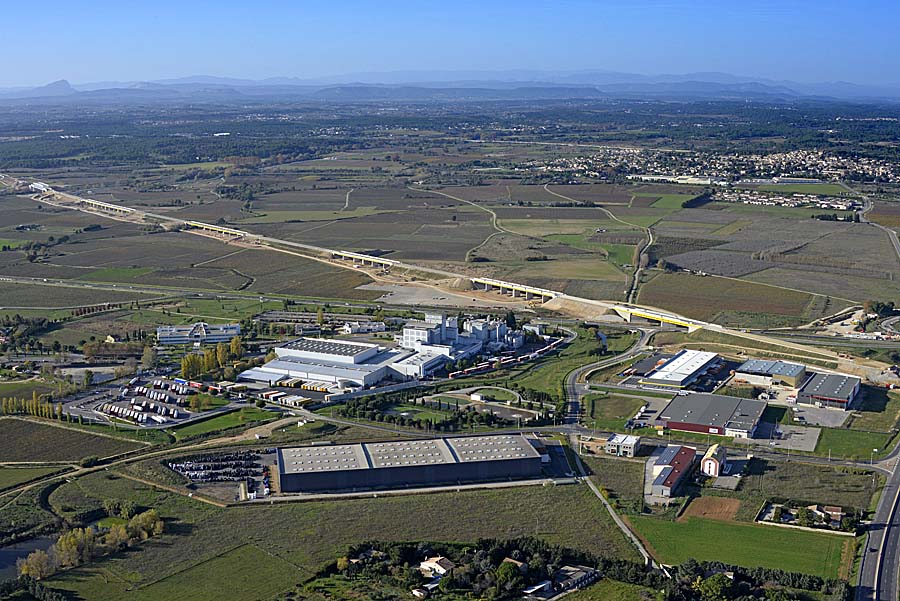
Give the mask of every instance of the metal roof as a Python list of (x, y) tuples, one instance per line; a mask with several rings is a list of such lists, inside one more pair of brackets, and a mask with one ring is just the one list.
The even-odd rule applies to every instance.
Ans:
[(647, 375), (645, 379), (662, 382), (680, 383), (687, 381), (705, 368), (717, 358), (717, 354), (712, 352), (684, 350), (678, 353), (671, 359)]
[(500, 461), (527, 458), (539, 458), (540, 454), (524, 436), (519, 434), (411, 440), (372, 443), (286, 448), (279, 449), (279, 470), (283, 473), (335, 472), (364, 469), (377, 469), (440, 464), (468, 463), (488, 461)]
[(377, 345), (363, 343), (326, 339), (302, 338), (287, 343), (280, 346), (287, 349), (315, 353), (319, 353), (351, 357), (368, 350), (377, 347)]
[(761, 417), (767, 403), (763, 401), (720, 395), (700, 393), (693, 393), (687, 395), (677, 396), (665, 407), (659, 415), (658, 420), (676, 422), (698, 424), (711, 427), (726, 428), (736, 430), (752, 430)]
[(842, 374), (836, 374), (816, 373), (811, 376), (803, 385), (800, 389), (800, 394), (848, 402), (852, 399), (855, 390), (861, 381), (858, 377)]
[(806, 368), (804, 365), (786, 362), (778, 360), (772, 360), (750, 359), (743, 364), (735, 371), (744, 373), (770, 375), (793, 376), (797, 376), (803, 373)]

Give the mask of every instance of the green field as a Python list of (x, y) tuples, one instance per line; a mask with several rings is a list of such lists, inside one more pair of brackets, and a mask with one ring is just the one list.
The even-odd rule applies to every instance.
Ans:
[(8, 398), (31, 399), (35, 391), (39, 396), (45, 394), (52, 393), (58, 389), (51, 384), (40, 380), (23, 380), (19, 381), (0, 382), (0, 398)]
[(641, 586), (605, 579), (585, 589), (573, 592), (565, 596), (566, 601), (644, 601), (655, 598), (656, 591)]
[[(234, 573), (236, 578), (250, 579), (253, 589), (236, 582), (217, 589), (219, 599), (227, 588), (229, 601), (252, 601), (274, 597), (257, 575), (270, 573), (266, 564), (277, 566), (279, 573), (271, 578), (282, 588), (312, 576), (320, 567), (346, 552), (346, 547), (364, 540), (406, 541), (425, 540), (468, 542), (483, 537), (505, 538), (528, 535), (603, 556), (637, 560), (638, 555), (612, 522), (602, 505), (586, 486), (531, 487), (305, 503), (289, 503), (218, 509), (120, 478), (108, 481), (98, 474), (91, 477), (85, 489), (99, 499), (134, 494), (139, 505), (158, 507), (173, 527), (160, 541), (141, 545), (119, 558), (103, 561), (91, 568), (75, 570), (54, 578), (51, 583), (92, 601), (117, 601), (132, 598), (127, 589), (136, 589), (134, 598), (144, 601), (143, 591), (160, 592), (153, 599), (174, 598), (165, 595), (188, 582), (182, 574), (198, 577), (218, 569), (218, 576)], [(232, 551), (243, 544), (266, 549), (242, 551), (235, 557)], [(201, 595), (206, 595), (206, 584), (195, 582)]]
[(583, 422), (588, 427), (601, 430), (624, 431), (626, 421), (634, 416), (645, 403), (643, 400), (625, 395), (611, 394), (589, 394), (584, 399), (586, 410)]
[[(272, 599), (279, 593), (298, 583), (302, 577), (296, 567), (285, 561), (267, 553), (259, 547), (247, 544), (238, 547), (202, 563), (194, 565), (160, 580), (133, 590), (120, 589), (110, 595), (109, 586), (91, 586), (100, 583), (105, 574), (103, 569), (85, 568), (67, 573), (53, 582), (54, 587), (65, 590), (76, 590), (81, 597), (101, 601), (121, 598), (136, 601), (159, 601), (169, 599), (189, 599), (193, 601), (218, 601), (222, 599)], [(227, 591), (227, 597), (223, 597), (223, 591)]]
[(72, 428), (60, 427), (37, 422), (11, 418), (1, 418), (0, 423), (0, 462), (59, 462), (76, 461), (87, 456), (107, 457), (143, 447), (142, 445), (127, 440), (95, 435)]
[(765, 567), (835, 578), (840, 573), (842, 552), (845, 545), (851, 544), (851, 540), (845, 537), (759, 525), (691, 518), (680, 522), (645, 516), (630, 516), (629, 519), (643, 539), (648, 542), (658, 558), (665, 564), (676, 565), (693, 558), (699, 561), (718, 561), (748, 567)]
[(203, 435), (218, 431), (250, 424), (256, 422), (270, 421), (276, 418), (277, 414), (254, 407), (246, 407), (197, 422), (171, 429), (173, 434), (178, 441), (189, 438)]
[(0, 467), (0, 490), (10, 488), (22, 483), (31, 481), (55, 472), (59, 471), (60, 467), (32, 467), (14, 468)]
[(822, 428), (815, 450), (816, 455), (828, 455), (830, 450), (832, 456), (861, 460), (868, 460), (874, 448), (878, 450), (874, 452), (875, 458), (888, 452), (887, 446), (893, 435), (886, 433), (870, 432), (840, 428)]

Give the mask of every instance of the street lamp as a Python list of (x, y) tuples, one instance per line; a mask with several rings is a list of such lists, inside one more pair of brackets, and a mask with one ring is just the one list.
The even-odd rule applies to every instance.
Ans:
[(878, 450), (876, 447), (875, 449), (873, 449), (871, 454), (870, 455), (870, 465), (874, 464), (873, 463), (874, 453), (879, 451)]

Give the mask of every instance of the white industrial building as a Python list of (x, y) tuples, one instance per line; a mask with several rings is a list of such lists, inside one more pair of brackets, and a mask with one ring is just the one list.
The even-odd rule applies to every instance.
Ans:
[(373, 333), (384, 332), (386, 331), (386, 326), (384, 322), (376, 321), (355, 321), (353, 322), (345, 322), (341, 329), (342, 333), (347, 334)]
[(282, 381), (298, 379), (308, 383), (320, 383), (328, 387), (351, 388), (370, 387), (384, 380), (404, 381), (413, 378), (424, 378), (448, 363), (475, 356), (487, 346), (493, 350), (497, 346), (517, 348), (525, 341), (519, 333), (509, 331), (504, 323), (497, 322), (502, 328), (479, 319), (470, 333), (460, 334), (456, 318), (448, 318), (443, 315), (427, 315), (425, 320), (408, 322), (398, 338), (399, 348), (389, 349), (370, 343), (329, 339), (301, 338), (273, 348), (278, 358), (264, 365), (241, 373), (239, 380), (261, 382), (273, 386)]
[(640, 380), (641, 384), (670, 388), (685, 388), (706, 373), (719, 362), (718, 354), (711, 352), (688, 350), (682, 350), (649, 373)]

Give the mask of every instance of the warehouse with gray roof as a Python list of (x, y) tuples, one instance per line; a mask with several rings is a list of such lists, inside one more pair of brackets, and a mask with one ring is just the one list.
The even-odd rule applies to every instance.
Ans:
[(675, 396), (660, 413), (657, 419), (657, 425), (674, 430), (703, 433), (740, 438), (753, 438), (767, 404), (763, 401), (713, 394), (698, 393)]
[(745, 382), (749, 384), (767, 386), (774, 384), (779, 384), (794, 387), (799, 387), (807, 377), (806, 366), (799, 364), (776, 360), (751, 359), (742, 364), (734, 373), (734, 381), (739, 382)]
[(442, 484), (527, 479), (542, 475), (542, 458), (534, 445), (522, 434), (495, 435), (287, 448), (277, 450), (277, 470), (281, 491), (287, 493), (328, 492), (434, 486)]
[(859, 392), (861, 385), (861, 378), (843, 374), (815, 373), (802, 385), (797, 394), (797, 402), (802, 404), (845, 409), (851, 408)]

